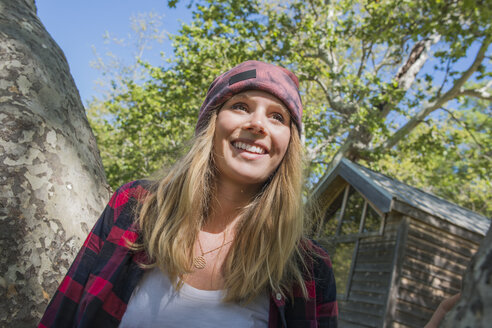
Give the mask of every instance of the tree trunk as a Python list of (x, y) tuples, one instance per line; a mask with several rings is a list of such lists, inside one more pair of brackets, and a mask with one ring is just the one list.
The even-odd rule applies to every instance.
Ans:
[(0, 0), (0, 221), (2, 225), (0, 238), (0, 327), (34, 327), (109, 196), (109, 191), (96, 142), (63, 53), (47, 32), (37, 16), (34, 0)]
[(492, 322), (492, 224), (488, 232), (479, 249), (475, 255), (463, 279), (463, 288), (461, 298), (457, 305), (447, 314), (443, 322), (440, 326), (442, 328), (464, 328), (468, 327), (479, 328), (483, 328), (490, 327)]

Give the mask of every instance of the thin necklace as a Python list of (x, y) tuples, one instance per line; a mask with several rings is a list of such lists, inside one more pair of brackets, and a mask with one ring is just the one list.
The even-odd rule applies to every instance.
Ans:
[(204, 252), (201, 244), (199, 236), (198, 237), (198, 242), (201, 254), (202, 255), (193, 258), (193, 266), (197, 269), (201, 269), (205, 268), (206, 264), (206, 259), (205, 261), (204, 255), (211, 253), (218, 250), (222, 248), (226, 245), (232, 242), (234, 240), (231, 240), (227, 242), (225, 242), (226, 236), (226, 232), (224, 231), (223, 241), (221, 245), (213, 249), (206, 252)]

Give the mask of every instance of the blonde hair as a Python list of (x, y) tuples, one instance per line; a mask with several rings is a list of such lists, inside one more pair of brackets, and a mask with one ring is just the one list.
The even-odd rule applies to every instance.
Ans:
[[(226, 292), (224, 301), (240, 303), (248, 302), (265, 290), (269, 290), (292, 296), (292, 289), (295, 284), (300, 287), (304, 296), (308, 297), (302, 276), (306, 274), (305, 268), (306, 244), (301, 242), (306, 230), (302, 200), (302, 145), (297, 131), (292, 130), (288, 149), (280, 165), (253, 200), (243, 210), (242, 216), (236, 227), (236, 234), (222, 267)], [(157, 182), (154, 189), (143, 202), (138, 215), (138, 223), (142, 233), (142, 242), (131, 246), (136, 250), (145, 250), (151, 262), (150, 268), (156, 266), (167, 273), (175, 288), (179, 289), (179, 278), (192, 271), (193, 247), (201, 227), (208, 214), (211, 197), (214, 193), (214, 179), (216, 172), (213, 153), (213, 140), (218, 109), (211, 111), (207, 126), (194, 138), (190, 151), (180, 160), (174, 166), (166, 177)]]

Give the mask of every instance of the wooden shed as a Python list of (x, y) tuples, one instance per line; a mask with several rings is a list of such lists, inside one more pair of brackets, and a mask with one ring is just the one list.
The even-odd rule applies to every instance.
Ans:
[(488, 229), (490, 220), (485, 217), (426, 192), (354, 163), (343, 158), (336, 167), (318, 184), (315, 193), (321, 203), (324, 223), (317, 237), (330, 253), (334, 266), (340, 310), (340, 327), (423, 327), (443, 298), (453, 295), (460, 291), (462, 275)]

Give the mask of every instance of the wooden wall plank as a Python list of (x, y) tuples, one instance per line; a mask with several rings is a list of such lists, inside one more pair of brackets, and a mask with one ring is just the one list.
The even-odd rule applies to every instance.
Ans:
[(467, 257), (471, 257), (475, 253), (478, 248), (478, 244), (474, 241), (468, 240), (460, 236), (456, 236), (416, 220), (412, 220), (411, 222), (409, 234), (424, 241), (438, 245), (444, 245), (455, 252)]
[(413, 289), (409, 290), (402, 287), (399, 292), (398, 301), (402, 301), (414, 304), (418, 304), (423, 307), (430, 309), (436, 309), (440, 302), (442, 301), (443, 297), (447, 297), (450, 296), (441, 291), (441, 292), (435, 295), (423, 293), (421, 291)]
[(429, 318), (433, 315), (433, 311), (420, 305), (404, 301), (401, 301), (397, 303), (396, 308), (397, 306), (397, 311), (416, 314), (414, 313), (420, 313), (424, 314), (425, 317)]
[(403, 312), (397, 310), (395, 314), (395, 319), (393, 319), (397, 322), (405, 325), (412, 328), (420, 328), (424, 327), (428, 320), (419, 316), (416, 312), (415, 315), (411, 313)]
[(383, 307), (382, 305), (366, 303), (364, 302), (348, 302), (346, 306), (342, 310), (347, 311), (355, 312), (381, 318), (383, 314)]
[(366, 255), (359, 253), (358, 264), (368, 263), (372, 263), (377, 264), (375, 263), (391, 265), (392, 261), (391, 260), (393, 253), (394, 252), (391, 250), (384, 253), (383, 252), (372, 254), (370, 252), (366, 252)]
[(436, 255), (426, 250), (419, 249), (418, 246), (411, 245), (407, 245), (407, 257), (417, 259), (425, 263), (431, 264), (438, 267), (445, 268), (446, 270), (458, 273), (464, 272), (469, 261), (463, 261), (466, 263), (452, 261), (445, 257), (443, 251)]
[(338, 327), (343, 328), (361, 328), (361, 325), (357, 323), (355, 324), (348, 321), (346, 321), (341, 318), (339, 318), (338, 323)]
[(415, 236), (409, 235), (407, 241), (407, 246), (412, 246), (419, 249), (431, 254), (432, 256), (446, 259), (447, 261), (455, 263), (461, 263), (468, 262), (471, 256), (465, 256), (461, 254), (455, 252), (451, 249), (445, 246), (445, 244), (440, 246), (417, 238)]
[(372, 236), (365, 236), (361, 237), (361, 241), (370, 243), (373, 242), (384, 242), (395, 241), (397, 232), (395, 231), (397, 230), (393, 230), (393, 226), (390, 226), (391, 230), (385, 230), (383, 235), (380, 235), (376, 233)]
[(353, 281), (352, 283), (351, 290), (355, 291), (364, 292), (376, 293), (385, 294), (387, 293), (388, 285), (387, 287), (388, 282), (386, 281), (378, 281), (374, 282), (364, 281)]
[(458, 292), (458, 290), (450, 288), (446, 288), (441, 285), (431, 285), (420, 282), (412, 278), (402, 277), (401, 280), (401, 288), (409, 290), (418, 290), (419, 294), (432, 298), (437, 297), (443, 297), (447, 295), (451, 295)]
[(449, 274), (445, 275), (439, 274), (432, 274), (431, 272), (427, 271), (420, 270), (415, 268), (415, 266), (412, 267), (405, 264), (402, 270), (402, 277), (411, 278), (416, 280), (422, 283), (430, 286), (441, 287), (445, 290), (449, 290), (458, 291), (461, 289), (461, 276), (457, 275), (453, 277), (450, 277)]
[(365, 250), (366, 249), (370, 249), (371, 252), (376, 251), (383, 251), (394, 246), (395, 244), (395, 238), (391, 240), (385, 241), (369, 242), (366, 240), (361, 240), (361, 245), (363, 245)]
[(354, 270), (356, 272), (391, 272), (392, 266), (391, 268), (391, 263), (361, 263), (357, 264)]
[(351, 323), (359, 325), (359, 327), (378, 328), (381, 326), (381, 318), (376, 316), (372, 316), (367, 314), (362, 314), (358, 312), (355, 312), (345, 309), (339, 313), (340, 319)]
[(436, 275), (445, 279), (445, 277), (449, 277), (449, 280), (453, 279), (461, 279), (462, 275), (461, 272), (451, 271), (446, 268), (441, 267), (431, 264), (427, 263), (415, 258), (407, 257), (404, 264), (421, 271), (427, 271), (431, 275)]
[(378, 293), (362, 292), (352, 290), (349, 294), (349, 299), (352, 301), (358, 301), (363, 302), (368, 304), (383, 305), (385, 304), (386, 299), (386, 295), (382, 293)]
[(401, 201), (395, 200), (393, 203), (393, 210), (408, 216), (414, 219), (419, 220), (429, 225), (436, 227), (453, 235), (460, 236), (467, 240), (473, 241), (475, 243), (479, 244), (484, 236), (457, 226), (450, 223), (434, 216), (417, 209)]
[(354, 272), (353, 280), (356, 281), (389, 281), (390, 276), (389, 272), (356, 272), (355, 274)]
[(395, 246), (395, 242), (373, 243), (361, 242), (359, 246), (358, 259), (357, 257), (358, 263), (366, 263), (370, 262), (377, 263), (388, 263), (392, 262), (393, 255)]

